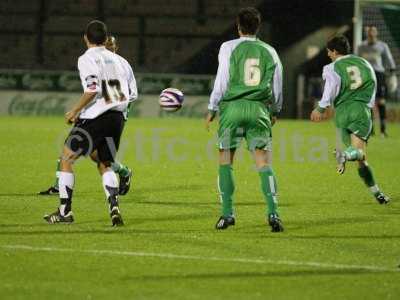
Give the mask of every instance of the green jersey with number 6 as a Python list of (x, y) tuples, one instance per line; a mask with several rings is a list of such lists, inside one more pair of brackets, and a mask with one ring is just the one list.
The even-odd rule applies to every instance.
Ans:
[(259, 40), (253, 41), (245, 41), (239, 44), (232, 52), (230, 58), (229, 75), (230, 73), (228, 88), (221, 101), (231, 101), (241, 99), (260, 101), (266, 101), (272, 99), (272, 82), (275, 70), (278, 60), (275, 50), (265, 43)]
[(282, 65), (278, 56), (274, 48), (258, 39), (251, 37), (241, 37), (241, 38), (229, 41), (222, 44), (219, 54), (219, 65), (216, 79), (213, 91), (211, 95), (209, 109), (212, 110), (218, 110), (218, 105), (220, 101), (250, 100), (253, 101), (266, 102), (272, 105), (272, 112), (280, 112), (282, 103)]
[(278, 113), (282, 106), (282, 66), (275, 49), (254, 37), (240, 37), (240, 38), (222, 43), (219, 54), (219, 65), (213, 91), (210, 97), (209, 110), (220, 112), (220, 125), (218, 133), (220, 149), (232, 149), (237, 148), (242, 138), (246, 138), (249, 150), (260, 149), (271, 150), (271, 126), (270, 113)]

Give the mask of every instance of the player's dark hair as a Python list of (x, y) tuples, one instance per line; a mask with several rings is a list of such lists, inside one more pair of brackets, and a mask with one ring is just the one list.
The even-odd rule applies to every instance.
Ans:
[(238, 26), (240, 30), (243, 34), (251, 35), (255, 35), (258, 31), (260, 26), (261, 20), (261, 15), (259, 11), (255, 8), (253, 7), (248, 7), (240, 10), (236, 21)]
[(342, 35), (337, 35), (339, 36), (334, 36), (333, 38), (329, 39), (327, 43), (326, 48), (332, 51), (336, 50), (339, 54), (345, 55), (349, 54), (351, 50), (349, 41), (348, 40), (346, 37)]
[(98, 20), (92, 20), (87, 26), (85, 32), (85, 34), (88, 40), (91, 44), (101, 45), (105, 43), (107, 39), (107, 26), (102, 22)]

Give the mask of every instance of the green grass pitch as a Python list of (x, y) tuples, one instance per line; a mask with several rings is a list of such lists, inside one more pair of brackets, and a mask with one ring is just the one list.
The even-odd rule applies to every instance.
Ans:
[(120, 152), (122, 161), (134, 169), (135, 175), (130, 193), (121, 198), (121, 209), (126, 225), (122, 228), (111, 228), (100, 179), (92, 162), (85, 160), (77, 162), (73, 205), (76, 221), (73, 225), (47, 225), (41, 217), (57, 207), (58, 197), (39, 197), (34, 194), (53, 183), (55, 161), (68, 129), (61, 118), (0, 117), (0, 299), (400, 299), (400, 157), (400, 129), (398, 124), (389, 124), (390, 139), (375, 137), (370, 140), (368, 157), (378, 183), (393, 200), (389, 206), (379, 206), (360, 181), (354, 165), (349, 165), (344, 176), (337, 175), (331, 153), (335, 144), (334, 129), (331, 122), (316, 124), (304, 121), (281, 121), (274, 127), (274, 168), (277, 174), (280, 208), (286, 231), (281, 234), (273, 234), (265, 224), (264, 215), (265, 205), (260, 191), (258, 175), (246, 150), (242, 150), (234, 167), (236, 187), (235, 201), (237, 225), (219, 233), (213, 228), (220, 214), (216, 183), (217, 165), (215, 143), (215, 123), (210, 133), (205, 131), (202, 119), (130, 119), (126, 126)]

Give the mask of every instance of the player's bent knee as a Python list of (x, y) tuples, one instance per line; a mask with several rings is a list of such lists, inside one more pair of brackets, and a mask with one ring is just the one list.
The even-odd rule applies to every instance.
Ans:
[(105, 172), (108, 168), (110, 168), (112, 163), (109, 161), (105, 161), (101, 162), (98, 162), (98, 168), (100, 172), (101, 173)]
[(79, 156), (70, 149), (68, 147), (64, 147), (63, 150), (62, 154), (60, 158), (60, 161), (61, 165), (66, 164), (72, 164)]
[(368, 166), (368, 164), (365, 158), (363, 159), (365, 160), (358, 161), (358, 168), (363, 168), (367, 166)]
[(90, 157), (92, 161), (97, 163), (98, 165), (99, 161), (98, 159), (97, 152), (95, 151), (91, 153), (90, 156)]
[(221, 149), (219, 151), (219, 163), (220, 165), (233, 164), (234, 157), (235, 151), (234, 149), (229, 150)]
[(272, 170), (272, 166), (269, 164), (260, 164), (262, 165), (257, 165), (256, 167), (258, 172), (270, 170)]

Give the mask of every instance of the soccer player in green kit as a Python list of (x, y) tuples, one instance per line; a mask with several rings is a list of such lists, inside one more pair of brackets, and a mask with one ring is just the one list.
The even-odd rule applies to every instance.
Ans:
[(261, 21), (260, 13), (254, 8), (245, 8), (240, 11), (237, 17), (237, 25), (240, 38), (222, 43), (219, 54), (219, 65), (213, 91), (210, 97), (209, 110), (206, 120), (207, 130), (219, 111), (219, 128), (218, 132), (219, 146), (219, 168), (218, 185), (222, 201), (222, 214), (216, 224), (216, 230), (225, 229), (235, 224), (233, 209), (234, 184), (232, 166), (236, 149), (240, 146), (240, 142), (243, 137), (246, 139), (248, 147), (254, 157), (257, 169), (260, 175), (261, 187), (267, 206), (267, 218), (273, 232), (283, 232), (283, 226), (277, 210), (276, 180), (271, 166), (272, 144), (271, 128), (274, 123), (282, 105), (282, 66), (279, 58), (274, 48), (256, 38)]
[(350, 54), (350, 46), (346, 37), (342, 36), (336, 36), (329, 40), (327, 44), (327, 54), (332, 62), (324, 67), (323, 72), (323, 77), (325, 84), (323, 95), (316, 108), (311, 114), (311, 120), (315, 122), (320, 122), (323, 118), (323, 114), (327, 107), (331, 105), (335, 108), (335, 124), (342, 143), (345, 145), (346, 149), (342, 151), (336, 148), (337, 170), (339, 174), (343, 174), (345, 170), (346, 161), (358, 161), (358, 173), (360, 177), (368, 187), (375, 198), (381, 204), (386, 204), (390, 201), (388, 197), (382, 193), (376, 183), (371, 169), (366, 160), (366, 145), (372, 129), (371, 109), (374, 104), (377, 83), (375, 74), (373, 69), (369, 62), (358, 56)]

